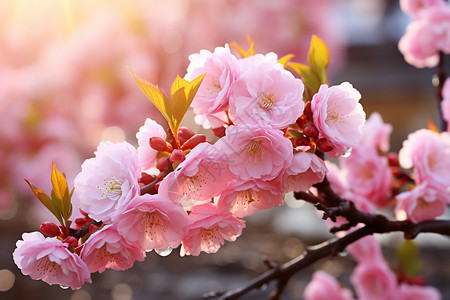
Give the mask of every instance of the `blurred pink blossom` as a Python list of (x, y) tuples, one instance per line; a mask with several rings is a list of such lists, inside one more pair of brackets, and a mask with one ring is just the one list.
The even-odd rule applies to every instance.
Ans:
[(316, 271), (313, 275), (312, 280), (308, 284), (305, 289), (304, 294), (305, 300), (326, 300), (330, 299), (337, 300), (354, 300), (351, 290), (341, 287), (339, 283), (335, 278), (328, 274), (322, 271)]
[(138, 144), (137, 152), (142, 171), (147, 170), (154, 166), (155, 164), (157, 152), (155, 149), (151, 148), (149, 142), (150, 138), (154, 137), (158, 137), (165, 140), (167, 136), (162, 126), (153, 120), (149, 118), (147, 118), (143, 126), (142, 125), (136, 135), (137, 140)]
[(314, 154), (305, 152), (298, 152), (293, 155), (293, 160), (289, 166), (286, 170), (285, 175), (286, 177), (284, 185), (285, 189), (284, 190), (285, 192), (294, 191), (305, 191), (309, 189), (313, 184), (317, 183), (322, 182), (328, 170), (326, 166), (324, 161)]

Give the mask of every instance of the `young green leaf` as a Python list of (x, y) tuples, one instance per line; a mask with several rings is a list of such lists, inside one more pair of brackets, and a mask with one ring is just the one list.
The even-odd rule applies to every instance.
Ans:
[(32, 190), (35, 195), (40, 201), (57, 219), (60, 223), (62, 226), (63, 224), (63, 219), (60, 212), (57, 207), (47, 194), (45, 194), (42, 190), (38, 188), (27, 180), (25, 178), (25, 180), (28, 184)]
[(300, 63), (294, 62), (289, 62), (288, 65), (291, 68), (301, 77), (302, 81), (305, 86), (304, 95), (304, 102), (310, 101), (315, 93), (319, 90), (321, 84), (320, 80), (317, 75), (313, 72), (309, 66)]
[(54, 163), (52, 163), (52, 168), (51, 181), (53, 189), (52, 190), (52, 199), (55, 203), (57, 207), (60, 211), (65, 222), (71, 217), (72, 209), (71, 198), (67, 182), (65, 175), (59, 172), (56, 167)]
[(310, 49), (308, 55), (308, 62), (312, 70), (318, 77), (321, 83), (326, 85), (327, 81), (326, 69), (328, 66), (330, 58), (329, 54), (329, 50), (326, 44), (319, 38), (315, 35), (313, 35), (311, 40)]
[(282, 64), (285, 68), (287, 65), (290, 61), (295, 55), (291, 54), (289, 54), (284, 56), (279, 59), (278, 58), (278, 63)]
[(250, 45), (249, 50), (245, 51), (243, 48), (236, 44), (232, 43), (229, 44), (229, 45), (237, 50), (241, 56), (241, 58), (243, 58), (254, 55), (255, 54), (255, 50), (254, 43), (250, 37), (251, 36), (247, 36), (247, 38), (249, 45)]

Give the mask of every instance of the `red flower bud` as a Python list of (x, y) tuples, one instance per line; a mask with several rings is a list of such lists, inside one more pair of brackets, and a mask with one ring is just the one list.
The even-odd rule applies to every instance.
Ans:
[(170, 157), (170, 162), (173, 163), (177, 162), (181, 162), (185, 160), (185, 154), (182, 150), (178, 149), (174, 149), (176, 150), (173, 150), (172, 155)]
[(83, 227), (89, 223), (90, 221), (90, 219), (83, 217), (76, 217), (74, 221), (76, 225), (76, 229), (82, 228)]
[(313, 115), (311, 107), (311, 101), (308, 101), (305, 106), (304, 109), (303, 113), (305, 117), (308, 121), (312, 121), (313, 119)]
[(327, 139), (323, 138), (321, 138), (317, 143), (317, 147), (319, 151), (324, 152), (328, 152), (334, 149), (334, 147)]
[(178, 131), (178, 139), (181, 145), (182, 144), (183, 144), (188, 140), (194, 135), (194, 132), (190, 129), (186, 127), (180, 127)]
[(157, 167), (160, 172), (163, 172), (166, 168), (167, 167), (169, 162), (169, 159), (166, 155), (165, 157), (161, 158), (157, 161)]
[(315, 125), (311, 124), (307, 124), (303, 129), (303, 133), (307, 136), (313, 138), (317, 138), (319, 136), (319, 132)]
[(219, 127), (217, 128), (213, 128), (212, 130), (214, 135), (220, 138), (225, 136), (225, 129), (227, 128), (223, 127)]
[(394, 167), (398, 167), (399, 165), (399, 159), (397, 154), (392, 152), (391, 152), (387, 154), (387, 158), (388, 160), (389, 166)]
[(141, 179), (140, 177), (139, 182), (145, 185), (146, 185), (154, 181), (156, 178), (155, 176), (148, 174), (144, 172), (141, 172)]
[(297, 139), (296, 140), (296, 145), (299, 146), (306, 146), (310, 145), (310, 139), (306, 137), (301, 137)]
[(55, 224), (51, 222), (43, 222), (40, 227), (40, 231), (46, 235), (50, 237), (55, 237), (60, 235), (61, 233), (61, 232), (58, 226)]
[(162, 152), (171, 152), (172, 148), (170, 144), (169, 144), (163, 139), (159, 137), (151, 137), (149, 141), (150, 147), (157, 151)]
[(75, 249), (78, 245), (78, 241), (75, 237), (71, 236), (69, 236), (62, 242), (67, 243), (68, 243), (69, 247), (74, 247)]
[(94, 224), (91, 224), (89, 227), (89, 234), (92, 234), (98, 230), (99, 230), (99, 227)]
[(206, 142), (206, 136), (202, 134), (195, 134), (188, 140), (183, 144), (182, 145), (180, 149), (183, 150), (192, 149), (196, 146), (201, 143)]

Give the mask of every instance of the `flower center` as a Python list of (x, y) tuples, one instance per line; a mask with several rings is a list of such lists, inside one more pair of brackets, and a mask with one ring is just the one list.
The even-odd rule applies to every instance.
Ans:
[(245, 152), (248, 154), (249, 158), (249, 162), (251, 161), (254, 156), (255, 158), (255, 163), (256, 161), (256, 156), (259, 155), (262, 161), (263, 158), (262, 143), (258, 141), (252, 140), (247, 144), (243, 146), (242, 146), (240, 150)]
[(144, 225), (145, 231), (147, 238), (153, 241), (157, 241), (159, 239), (158, 230), (159, 228), (163, 231), (165, 231), (164, 227), (161, 220), (159, 216), (154, 213), (146, 213), (142, 220), (142, 224)]
[(263, 109), (270, 110), (275, 104), (275, 95), (269, 96), (269, 94), (265, 92), (259, 92), (257, 98), (257, 99), (260, 103), (260, 104)]
[(46, 256), (38, 261), (37, 267), (37, 271), (42, 275), (46, 274), (51, 273), (54, 271), (56, 271), (57, 265), (57, 263), (52, 261)]
[(104, 179), (104, 183), (103, 186), (98, 186), (98, 188), (102, 193), (102, 197), (104, 198), (108, 198), (112, 200), (116, 201), (122, 196), (122, 192), (121, 187), (124, 182), (124, 180), (116, 178), (117, 177), (113, 176), (108, 180)]

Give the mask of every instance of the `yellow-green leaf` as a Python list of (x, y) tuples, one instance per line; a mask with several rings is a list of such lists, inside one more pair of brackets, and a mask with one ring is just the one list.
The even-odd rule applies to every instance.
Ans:
[(283, 58), (278, 59), (278, 63), (281, 63), (285, 68), (287, 65), (290, 61), (295, 55), (293, 54), (289, 54), (282, 57)]
[(308, 62), (313, 72), (317, 75), (323, 85), (327, 83), (326, 68), (328, 67), (330, 59), (329, 50), (326, 44), (319, 38), (315, 35), (313, 35), (311, 41), (310, 47), (308, 55)]
[(68, 185), (66, 179), (64, 175), (58, 171), (54, 163), (52, 163), (51, 183), (56, 197), (61, 201), (63, 201), (65, 197), (66, 193), (68, 198)]
[(300, 63), (294, 62), (289, 62), (288, 65), (291, 68), (300, 76), (305, 86), (304, 95), (304, 102), (310, 101), (315, 93), (319, 90), (321, 83), (321, 82), (317, 76), (311, 69), (309, 66)]
[(243, 58), (254, 55), (255, 54), (255, 50), (254, 43), (250, 37), (251, 36), (247, 36), (247, 38), (249, 45), (250, 45), (249, 50), (245, 51), (243, 48), (238, 45), (233, 43), (229, 44), (229, 45), (237, 50), (241, 56)]
[(32, 190), (35, 195), (46, 208), (56, 217), (61, 224), (63, 224), (63, 220), (60, 212), (49, 196), (45, 194), (42, 190), (38, 188), (27, 180), (25, 178), (25, 180), (28, 184)]

